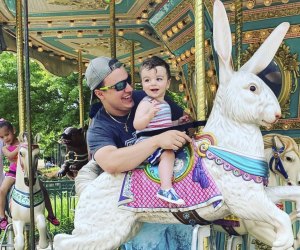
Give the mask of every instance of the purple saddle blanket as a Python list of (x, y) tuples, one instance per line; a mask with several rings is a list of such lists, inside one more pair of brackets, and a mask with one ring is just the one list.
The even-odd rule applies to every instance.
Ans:
[(193, 210), (202, 207), (213, 205), (216, 209), (222, 206), (223, 202), (223, 198), (221, 193), (210, 175), (203, 164), (203, 170), (205, 173), (209, 184), (204, 188), (197, 182), (193, 182), (193, 170), (198, 160), (202, 161), (197, 154), (195, 144), (193, 143), (176, 153), (176, 159), (174, 169), (174, 175), (175, 179), (173, 183), (173, 187), (181, 198), (185, 201), (185, 205), (177, 205), (166, 202), (156, 197), (157, 192), (160, 187), (158, 172), (158, 166), (144, 165), (140, 168), (126, 173), (123, 183), (119, 199), (119, 207), (125, 209), (137, 212), (152, 211), (170, 211), (172, 212)]

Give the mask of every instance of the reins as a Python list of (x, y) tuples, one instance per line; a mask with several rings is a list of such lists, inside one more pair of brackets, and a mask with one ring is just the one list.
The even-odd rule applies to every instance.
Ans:
[(199, 120), (201, 121), (196, 121), (183, 124), (166, 128), (149, 131), (147, 131), (141, 132), (137, 134), (137, 138), (138, 138), (142, 136), (148, 137), (152, 136), (157, 135), (170, 130), (174, 130), (185, 131), (190, 128), (195, 128), (201, 126), (205, 126), (207, 122), (206, 120)]
[[(285, 148), (284, 146), (278, 149), (277, 150), (276, 146), (272, 146), (272, 150), (273, 154), (269, 162), (269, 167), (270, 171), (272, 171), (276, 175), (275, 170), (279, 172), (285, 179), (289, 185), (291, 184), (289, 180), (289, 177), (282, 163), (282, 161), (280, 155), (284, 152)], [(273, 163), (275, 163), (274, 166), (274, 171), (272, 167), (272, 165), (273, 167)]]

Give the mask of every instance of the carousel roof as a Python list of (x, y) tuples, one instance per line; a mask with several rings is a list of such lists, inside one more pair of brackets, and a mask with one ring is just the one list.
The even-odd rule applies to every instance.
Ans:
[[(82, 51), (83, 62), (87, 62), (94, 57), (101, 55), (110, 56), (110, 23), (109, 0), (28, 0), (30, 49), (30, 56), (42, 62), (49, 71), (57, 75), (67, 75), (77, 68), (78, 49)], [(130, 61), (132, 41), (134, 41), (134, 49), (136, 64), (149, 55), (159, 55), (166, 58), (177, 57), (194, 46), (195, 17), (194, 8), (195, 0), (115, 0), (116, 20), (116, 45), (117, 57), (123, 62), (128, 64)], [(295, 0), (243, 0), (243, 30), (246, 35), (248, 31), (258, 31), (274, 27), (283, 21), (288, 21), (293, 25), (289, 34), (289, 38), (298, 38), (300, 33), (300, 12), (300, 3)], [(2, 25), (4, 40), (7, 50), (16, 51), (15, 37), (16, 29), (16, 0), (0, 0), (0, 21)], [(205, 0), (205, 37), (210, 39), (212, 28), (211, 20), (213, 0)], [(232, 23), (234, 25), (234, 0), (224, 2)], [(252, 36), (245, 39), (256, 39)]]

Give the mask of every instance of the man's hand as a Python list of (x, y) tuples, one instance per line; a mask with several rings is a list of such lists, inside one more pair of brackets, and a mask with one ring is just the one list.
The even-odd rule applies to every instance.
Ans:
[(192, 141), (190, 137), (184, 132), (179, 131), (175, 130), (170, 130), (155, 136), (155, 139), (157, 142), (158, 147), (165, 149), (179, 150), (177, 149), (179, 149), (188, 142), (190, 142)]

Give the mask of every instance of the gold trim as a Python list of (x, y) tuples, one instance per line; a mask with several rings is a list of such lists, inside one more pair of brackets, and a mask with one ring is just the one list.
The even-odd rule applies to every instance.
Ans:
[(85, 127), (84, 126), (84, 101), (83, 94), (82, 77), (83, 72), (82, 61), (82, 51), (80, 50), (78, 50), (78, 79), (79, 97), (79, 115), (80, 119), (79, 120), (81, 128)]
[(26, 128), (26, 122), (25, 107), (26, 109), (25, 100), (25, 91), (24, 70), (24, 60), (23, 31), (22, 10), (22, 1), (18, 0), (20, 1), (16, 1), (16, 20), (17, 32), (16, 36), (17, 50), (17, 66), (18, 72), (17, 70), (18, 88), (18, 100), (19, 122), (19, 127), (20, 133), (24, 132)]
[(196, 85), (196, 108), (197, 120), (206, 120), (206, 100), (205, 95), (206, 97), (205, 78), (205, 54), (204, 41), (205, 33), (204, 35), (205, 30), (204, 19), (204, 0), (197, 0), (195, 3), (195, 27), (198, 27), (195, 30), (195, 63), (196, 83), (191, 83)]

